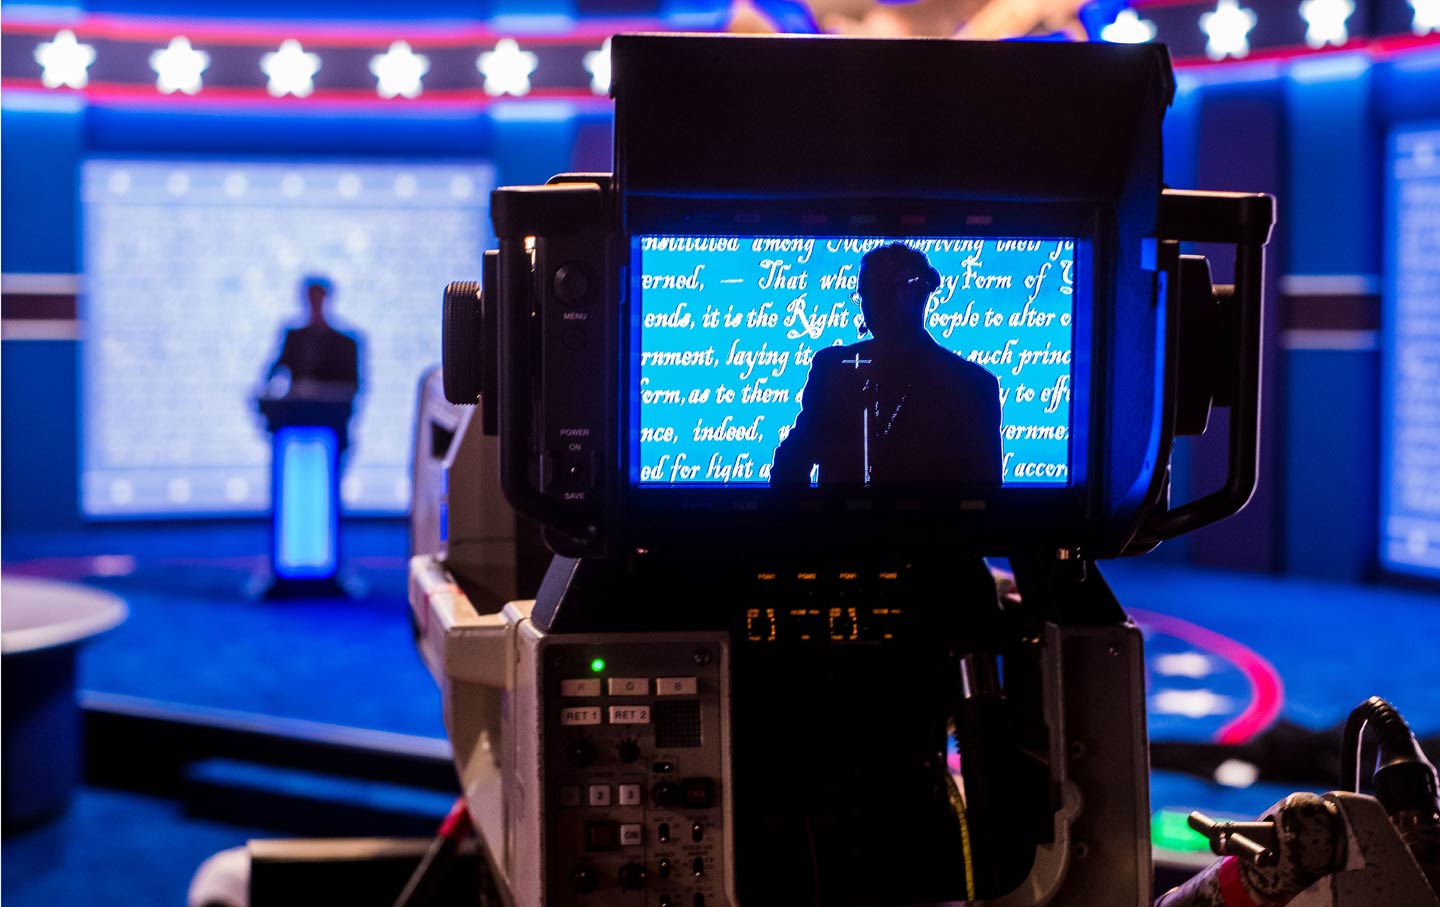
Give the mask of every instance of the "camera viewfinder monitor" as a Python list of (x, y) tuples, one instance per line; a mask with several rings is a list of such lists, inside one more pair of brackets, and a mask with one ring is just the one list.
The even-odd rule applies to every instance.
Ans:
[(1074, 482), (1073, 402), (1076, 387), (1077, 243), (1075, 236), (730, 236), (645, 233), (631, 237), (630, 486), (636, 490), (808, 488), (869, 489), (929, 487), (984, 492), (999, 488), (1066, 488)]

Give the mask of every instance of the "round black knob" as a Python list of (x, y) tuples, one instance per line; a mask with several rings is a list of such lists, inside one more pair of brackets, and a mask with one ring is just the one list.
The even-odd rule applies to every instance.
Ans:
[(619, 871), (619, 880), (622, 890), (631, 891), (641, 890), (645, 887), (647, 879), (647, 872), (643, 866), (634, 862), (623, 865)]
[(567, 757), (571, 766), (579, 768), (589, 767), (596, 761), (596, 753), (594, 745), (588, 740), (581, 739), (571, 742), (567, 751)]
[(446, 400), (455, 405), (475, 405), (482, 391), (481, 369), (484, 352), (481, 339), (481, 288), (477, 282), (454, 282), (447, 286), (444, 293), (442, 333), (442, 376)]
[(652, 786), (651, 795), (653, 804), (658, 807), (673, 807), (679, 800), (679, 788), (675, 783), (668, 781), (660, 781)]
[(576, 261), (572, 261), (563, 264), (554, 272), (552, 284), (556, 298), (564, 305), (571, 306), (583, 304), (590, 294), (591, 281), (584, 265)]
[(618, 754), (621, 761), (625, 763), (632, 763), (638, 760), (640, 756), (640, 749), (637, 741), (633, 739), (624, 739), (619, 742), (617, 746)]
[(573, 870), (571, 880), (572, 886), (576, 892), (588, 894), (595, 891), (598, 887), (600, 879), (598, 874), (594, 868), (587, 864), (581, 864)]

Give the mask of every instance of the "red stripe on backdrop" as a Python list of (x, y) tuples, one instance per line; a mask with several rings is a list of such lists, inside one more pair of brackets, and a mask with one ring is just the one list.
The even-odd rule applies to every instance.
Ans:
[(671, 30), (661, 19), (632, 19), (576, 20), (565, 30), (537, 32), (502, 31), (470, 21), (440, 22), (264, 22), (198, 19), (146, 18), (96, 15), (70, 22), (6, 22), (5, 29), (8, 33), (52, 37), (63, 28), (73, 31), (80, 40), (105, 40), (165, 44), (180, 34), (195, 44), (277, 45), (286, 38), (317, 47), (373, 47), (404, 39), (415, 48), (460, 47), (482, 48), (508, 36), (529, 45), (598, 45), (614, 33)]
[(536, 89), (525, 95), (492, 97), (479, 89), (425, 91), (418, 99), (380, 98), (374, 89), (340, 89), (318, 90), (303, 99), (292, 96), (273, 97), (262, 88), (205, 87), (196, 95), (162, 94), (151, 84), (90, 83), (85, 89), (45, 88), (39, 79), (5, 79), (0, 90), (44, 93), (54, 97), (77, 96), (94, 104), (215, 107), (219, 108), (262, 107), (279, 110), (318, 106), (351, 108), (372, 107), (396, 111), (434, 109), (482, 111), (499, 102), (551, 101), (567, 102), (583, 108), (608, 109), (614, 105), (607, 97), (565, 89)]

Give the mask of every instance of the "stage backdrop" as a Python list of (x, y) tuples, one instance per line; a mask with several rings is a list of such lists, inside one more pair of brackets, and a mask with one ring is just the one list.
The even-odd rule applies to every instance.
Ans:
[(330, 320), (360, 340), (361, 383), (341, 495), (350, 512), (397, 513), (408, 509), (410, 455), (417, 381), (423, 368), (440, 360), (440, 291), (450, 279), (479, 279), (482, 251), (489, 244), (488, 199), (495, 179), (489, 166), (326, 161), (240, 161), (96, 158), (83, 166), (84, 278), (82, 510), (92, 516), (253, 513), (269, 508), (269, 443), (253, 402), (287, 328), (304, 323), (301, 280), (312, 273), (331, 279)]
[(1387, 150), (1387, 222), (1385, 304), (1385, 444), (1382, 487), (1382, 564), (1391, 570), (1440, 577), (1440, 123), (1401, 126), (1392, 131)]

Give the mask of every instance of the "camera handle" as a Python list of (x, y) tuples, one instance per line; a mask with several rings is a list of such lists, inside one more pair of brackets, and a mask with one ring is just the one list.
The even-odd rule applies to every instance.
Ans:
[[(1233, 299), (1227, 299), (1227, 287), (1214, 287), (1212, 300), (1233, 307), (1234, 323), (1221, 325), (1220, 345), (1233, 344), (1235, 353), (1227, 375), (1219, 374), (1206, 396), (1229, 407), (1228, 468), (1226, 481), (1219, 490), (1171, 509), (1167, 504), (1147, 515), (1131, 548), (1143, 547), (1196, 530), (1238, 512), (1253, 495), (1258, 479), (1264, 276), (1264, 248), (1270, 238), (1275, 219), (1275, 198), (1269, 194), (1166, 190), (1162, 194), (1158, 217), (1158, 239), (1167, 242), (1201, 242), (1234, 244), (1235, 252)], [(1174, 363), (1179, 341), (1178, 331), (1167, 327), (1168, 360)], [(1171, 411), (1164, 448), (1167, 452), (1173, 441), (1175, 413)], [(1172, 311), (1165, 324), (1178, 324), (1177, 313)], [(1180, 283), (1179, 268), (1170, 277)]]
[(535, 374), (533, 358), (536, 313), (541, 303), (536, 294), (542, 292), (532, 271), (531, 254), (526, 244), (528, 238), (561, 234), (595, 222), (604, 216), (604, 190), (597, 184), (566, 184), (541, 186), (501, 187), (492, 194), (492, 217), (499, 244), (498, 279), (499, 415), (501, 454), (501, 487), (508, 501), (519, 512), (584, 544), (598, 537), (598, 526), (583, 511), (544, 494), (529, 471), (534, 458), (530, 445), (535, 418), (536, 389), (528, 377)]

